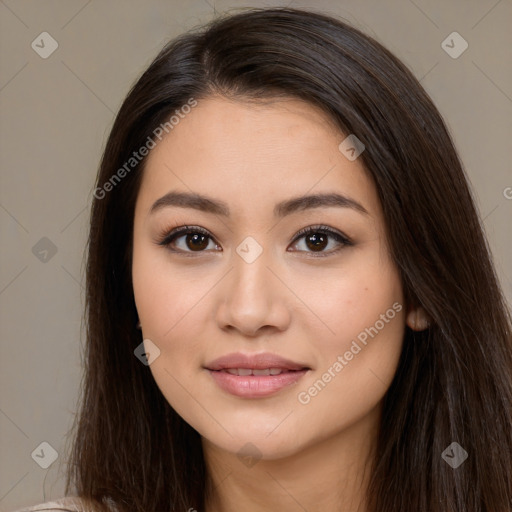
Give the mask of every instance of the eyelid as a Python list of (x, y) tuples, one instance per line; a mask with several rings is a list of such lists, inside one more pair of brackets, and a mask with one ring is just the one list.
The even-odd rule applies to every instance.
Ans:
[[(335, 239), (341, 246), (336, 249), (324, 252), (324, 251), (317, 252), (311, 251), (294, 251), (308, 254), (314, 257), (325, 257), (337, 252), (342, 248), (346, 246), (352, 246), (353, 242), (345, 235), (337, 230), (325, 225), (313, 225), (300, 229), (294, 236), (291, 244), (295, 244), (299, 239), (311, 233), (323, 233)], [(200, 233), (206, 236), (219, 245), (217, 241), (209, 231), (198, 226), (187, 225), (183, 225), (164, 232), (157, 242), (158, 245), (166, 247), (170, 245), (175, 239), (190, 233)], [(208, 251), (185, 251), (178, 249), (168, 249), (172, 252), (187, 255), (199, 255)]]
[(319, 232), (321, 233), (325, 233), (331, 236), (340, 238), (345, 244), (350, 245), (353, 243), (347, 236), (335, 229), (325, 225), (313, 225), (302, 229), (296, 234), (293, 240), (294, 241), (303, 236), (310, 233), (315, 233)]
[[(166, 247), (170, 245), (175, 239), (190, 233), (200, 233), (210, 238), (217, 244), (219, 244), (209, 231), (205, 229), (198, 226), (187, 225), (183, 225), (172, 229), (164, 230), (162, 235), (159, 238), (157, 242), (158, 245)], [(168, 249), (176, 253), (187, 254), (194, 254), (194, 251), (185, 251)], [(198, 254), (206, 251), (198, 251), (197, 254)]]
[(298, 240), (311, 233), (321, 233), (326, 234), (330, 237), (335, 239), (339, 244), (337, 248), (326, 251), (314, 252), (316, 251), (294, 251), (296, 252), (303, 253), (307, 255), (306, 257), (313, 258), (320, 258), (334, 255), (338, 253), (344, 248), (354, 245), (352, 241), (345, 235), (341, 232), (325, 225), (313, 225), (302, 229), (295, 235), (292, 244), (296, 244)]

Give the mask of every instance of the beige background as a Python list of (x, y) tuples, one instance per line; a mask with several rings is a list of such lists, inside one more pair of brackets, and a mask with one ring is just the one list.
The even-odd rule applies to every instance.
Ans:
[[(93, 184), (100, 155), (115, 114), (128, 89), (166, 41), (189, 28), (211, 19), (217, 13), (232, 9), (280, 5), (313, 8), (342, 17), (383, 43), (409, 66), (433, 98), (449, 126), (471, 180), (506, 295), (512, 303), (512, 277), (510, 229), (512, 205), (511, 145), (512, 105), (511, 35), (512, 7), (511, 0), (432, 0), (354, 1), (230, 2), (218, 0), (167, 1), (5, 0), (0, 2), (1, 194), (0, 198), (1, 246), (0, 302), (1, 306), (0, 401), (0, 510), (7, 510), (63, 496), (66, 433), (71, 424), (81, 377), (80, 355), (83, 296), (83, 256)], [(30, 456), (43, 441), (49, 443), (60, 455), (48, 469), (42, 469)], [(46, 59), (41, 58), (30, 45), (45, 30), (58, 42), (58, 49)], [(440, 45), (455, 30), (469, 43), (467, 50), (454, 60)]]

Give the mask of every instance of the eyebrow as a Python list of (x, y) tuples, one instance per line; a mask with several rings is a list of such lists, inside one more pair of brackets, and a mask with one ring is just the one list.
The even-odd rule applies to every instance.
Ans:
[[(288, 199), (276, 204), (273, 211), (275, 217), (281, 218), (297, 212), (316, 208), (329, 207), (335, 207), (350, 208), (363, 214), (369, 215), (368, 211), (358, 202), (344, 195), (336, 193), (321, 193), (305, 196), (300, 196)], [(172, 207), (189, 208), (225, 217), (230, 217), (230, 211), (229, 207), (225, 202), (206, 196), (196, 193), (171, 191), (160, 198), (150, 207), (149, 215), (167, 207)]]

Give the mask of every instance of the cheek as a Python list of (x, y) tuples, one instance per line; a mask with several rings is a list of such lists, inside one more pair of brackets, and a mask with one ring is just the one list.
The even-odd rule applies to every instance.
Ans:
[(184, 265), (177, 269), (172, 267), (169, 262), (169, 258), (164, 249), (157, 251), (152, 248), (143, 247), (135, 245), (134, 250), (132, 268), (133, 289), (137, 309), (146, 337), (153, 337), (161, 341), (174, 338), (178, 332), (186, 327), (190, 329), (190, 319), (194, 314), (200, 304), (205, 292), (214, 285), (215, 281), (212, 275)]
[(159, 251), (145, 247), (134, 247), (134, 252), (132, 272), (134, 294), (137, 309), (142, 326), (143, 338), (148, 339), (158, 347), (160, 354), (149, 367), (155, 381), (167, 400), (186, 421), (195, 424), (199, 422), (208, 422), (212, 419), (199, 410), (191, 406), (191, 393), (195, 386), (194, 380), (205, 363), (205, 333), (211, 330), (211, 293), (219, 279), (219, 275), (206, 265), (202, 267), (195, 265), (180, 264), (171, 265), (165, 250)]
[[(361, 260), (356, 264), (352, 264), (345, 269), (336, 269), (310, 282), (306, 279), (302, 281), (304, 286), (300, 293), (308, 298), (308, 304), (323, 324), (321, 339), (324, 353), (332, 355), (332, 351), (348, 350), (352, 340), (359, 336), (364, 342), (364, 333), (376, 325), (382, 335), (386, 332), (390, 339), (400, 339), (403, 329), (403, 295), (399, 275), (389, 261), (379, 261), (379, 265), (373, 265), (369, 259)], [(307, 318), (317, 321), (309, 314)]]
[(170, 266), (166, 256), (141, 246), (134, 246), (132, 269), (133, 288), (137, 310), (143, 329), (143, 337), (156, 345), (160, 351), (159, 357), (152, 362), (149, 368), (157, 385), (168, 402), (190, 424), (207, 424), (210, 418), (199, 410), (191, 406), (191, 396), (189, 390), (193, 388), (187, 380), (192, 366), (199, 368), (202, 362), (199, 358), (202, 327), (199, 321), (199, 315), (204, 314), (202, 298), (206, 290), (204, 280), (208, 276), (199, 276), (197, 271), (193, 272), (184, 268), (179, 271), (169, 271)]
[[(352, 266), (350, 273), (325, 283), (322, 293), (315, 299), (320, 308), (318, 314), (334, 332), (327, 331), (319, 340), (316, 348), (319, 363), (315, 373), (306, 386), (302, 386), (301, 403), (311, 403), (310, 413), (314, 408), (316, 414), (329, 414), (325, 419), (334, 425), (363, 415), (381, 400), (394, 377), (402, 348), (405, 319), (402, 289), (398, 273), (391, 264), (385, 264)], [(336, 403), (344, 405), (334, 413), (331, 406)]]
[(378, 255), (352, 263), (348, 272), (336, 271), (336, 278), (325, 279), (320, 291), (314, 296), (315, 311), (330, 329), (323, 329), (324, 334), (318, 337), (315, 348), (318, 362), (315, 373), (305, 386), (301, 386), (303, 403), (315, 400), (313, 407), (320, 416), (324, 411), (330, 411), (333, 403), (343, 404), (343, 408), (328, 420), (335, 423), (347, 421), (347, 416), (361, 416), (379, 402), (388, 388), (395, 374), (403, 343), (405, 317), (401, 282), (397, 271), (388, 259), (384, 260)]

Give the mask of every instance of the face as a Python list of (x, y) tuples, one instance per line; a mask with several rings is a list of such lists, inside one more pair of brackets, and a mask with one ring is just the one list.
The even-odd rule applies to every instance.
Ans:
[[(401, 349), (405, 323), (401, 279), (389, 255), (382, 211), (374, 186), (359, 158), (352, 160), (338, 146), (347, 137), (334, 127), (323, 113), (303, 101), (292, 99), (258, 105), (210, 97), (200, 101), (149, 154), (135, 210), (132, 277), (135, 299), (147, 351), (160, 353), (148, 367), (168, 403), (212, 446), (235, 454), (249, 442), (268, 460), (288, 456), (346, 432), (377, 412), (395, 373)], [(199, 201), (197, 195), (208, 197), (209, 201)]]

